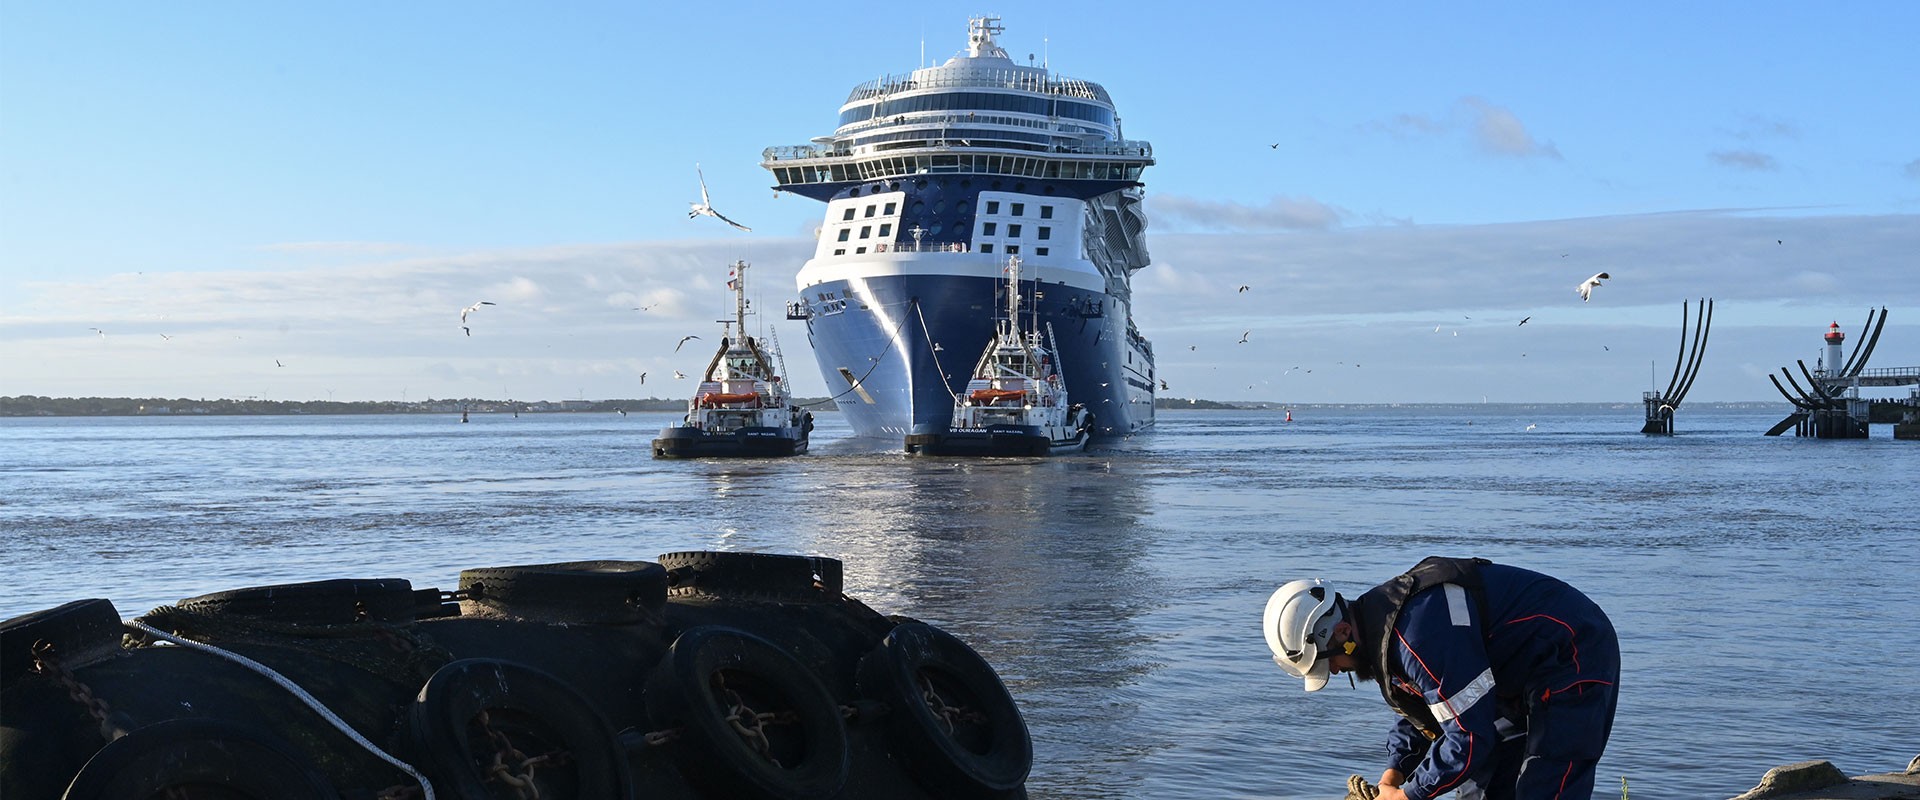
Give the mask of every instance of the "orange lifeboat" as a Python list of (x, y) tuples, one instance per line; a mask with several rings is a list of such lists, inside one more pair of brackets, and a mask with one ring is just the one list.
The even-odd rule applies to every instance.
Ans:
[(714, 407), (733, 404), (753, 402), (759, 398), (758, 394), (750, 392), (744, 393), (727, 393), (713, 392), (700, 395), (697, 404), (703, 407)]
[(978, 389), (971, 392), (970, 401), (976, 404), (993, 404), (1003, 400), (1013, 400), (1017, 401), (1023, 399), (1026, 393), (1021, 390), (987, 389)]

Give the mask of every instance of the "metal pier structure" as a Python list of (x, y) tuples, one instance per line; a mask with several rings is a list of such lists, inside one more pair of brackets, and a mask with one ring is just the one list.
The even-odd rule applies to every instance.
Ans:
[(1644, 392), (1645, 421), (1642, 434), (1672, 435), (1673, 431), (1673, 417), (1697, 377), (1703, 358), (1711, 323), (1713, 305), (1710, 297), (1699, 300), (1700, 309), (1690, 336), (1688, 329), (1688, 306), (1684, 301), (1679, 351), (1672, 376), (1664, 392)]
[[(1837, 323), (1832, 323), (1824, 337), (1825, 351), (1816, 369), (1809, 369), (1802, 360), (1795, 360), (1799, 373), (1807, 382), (1804, 388), (1787, 368), (1780, 368), (1786, 384), (1770, 374), (1769, 379), (1780, 393), (1794, 405), (1796, 410), (1766, 432), (1766, 436), (1778, 436), (1792, 429), (1797, 436), (1830, 439), (1868, 438), (1871, 401), (1860, 396), (1859, 390), (1864, 387), (1882, 388), (1920, 385), (1920, 367), (1866, 369), (1866, 364), (1876, 347), (1886, 321), (1887, 309), (1869, 310), (1867, 322), (1851, 353), (1842, 358), (1846, 336)], [(1896, 426), (1896, 437), (1906, 438), (1915, 425), (1916, 412), (1908, 412), (1906, 421)]]

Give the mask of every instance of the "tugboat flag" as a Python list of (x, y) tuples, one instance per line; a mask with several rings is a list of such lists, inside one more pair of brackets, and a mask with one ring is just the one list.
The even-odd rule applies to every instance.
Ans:
[(735, 290), (739, 288), (739, 281), (735, 270), (729, 270), (729, 279), (726, 284), (729, 290)]

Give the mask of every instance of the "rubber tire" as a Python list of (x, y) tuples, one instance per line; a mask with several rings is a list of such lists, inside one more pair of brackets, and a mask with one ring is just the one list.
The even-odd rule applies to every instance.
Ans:
[(155, 797), (172, 788), (221, 788), (223, 797), (239, 796), (267, 800), (333, 800), (340, 796), (322, 775), (287, 743), (271, 733), (212, 718), (182, 718), (142, 727), (112, 742), (93, 755), (68, 786), (62, 800), (114, 800)]
[(662, 554), (657, 560), (669, 572), (671, 596), (706, 593), (735, 597), (753, 597), (795, 601), (838, 602), (843, 592), (843, 567), (841, 561), (829, 557), (718, 551), (693, 551)]
[(333, 625), (370, 621), (407, 622), (415, 618), (415, 595), (407, 579), (336, 579), (312, 582), (247, 588), (212, 593), (182, 600), (176, 605), (185, 610), (200, 613), (232, 615), (296, 624)]
[[(633, 785), (626, 757), (610, 725), (586, 698), (558, 679), (533, 667), (496, 659), (473, 658), (454, 661), (440, 668), (425, 684), (409, 710), (409, 732), (417, 751), (426, 755), (422, 766), (445, 795), (471, 800), (512, 794), (493, 794), (495, 787), (510, 792), (510, 787), (488, 785), (474, 754), (491, 751), (491, 745), (471, 730), (470, 722), (483, 710), (495, 719), (496, 731), (505, 723), (518, 748), (531, 755), (552, 750), (568, 751), (566, 766), (573, 773), (573, 798), (629, 798)], [(543, 797), (564, 797), (543, 783)], [(540, 742), (538, 750), (527, 744), (529, 732)]]
[[(676, 764), (692, 783), (709, 789), (714, 796), (803, 800), (832, 797), (842, 789), (850, 774), (850, 749), (840, 707), (819, 679), (792, 657), (768, 641), (741, 630), (722, 626), (699, 626), (683, 631), (646, 681), (645, 695), (649, 719), (655, 729), (681, 729), (683, 739), (675, 745)], [(783, 735), (772, 745), (776, 758), (799, 759), (791, 769), (758, 754), (726, 721), (727, 703), (717, 695), (712, 683), (721, 673), (751, 705), (762, 711), (794, 711), (801, 717), (795, 726), (779, 725), (779, 731), (797, 731), (798, 737)]]
[[(890, 731), (893, 751), (928, 791), (941, 796), (958, 797), (1015, 791), (1023, 785), (1032, 765), (1032, 742), (1017, 706), (991, 666), (965, 643), (938, 628), (918, 622), (901, 622), (860, 661), (856, 684), (861, 697), (885, 702), (890, 710), (885, 719)], [(982, 711), (987, 722), (957, 726), (953, 734), (927, 703), (919, 686), (924, 676), (946, 703)]]
[(517, 616), (552, 621), (615, 624), (635, 623), (658, 619), (667, 597), (667, 571), (661, 565), (649, 562), (601, 560), (469, 569), (460, 573), (460, 588), (473, 598), (469, 602)]
[(33, 670), (33, 646), (42, 641), (53, 644), (55, 656), (69, 669), (79, 668), (117, 650), (124, 631), (122, 621), (112, 603), (105, 599), (86, 599), (73, 601), (51, 608), (14, 617), (0, 623), (0, 682), (9, 685)]

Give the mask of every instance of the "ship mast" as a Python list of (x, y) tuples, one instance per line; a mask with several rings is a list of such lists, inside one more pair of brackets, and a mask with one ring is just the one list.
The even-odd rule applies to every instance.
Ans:
[(734, 291), (736, 309), (735, 320), (739, 334), (744, 340), (745, 334), (745, 320), (747, 303), (745, 295), (745, 273), (750, 265), (743, 260), (738, 260), (731, 270), (728, 285)]

